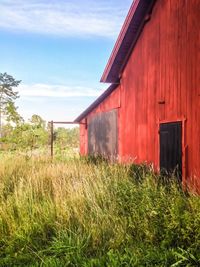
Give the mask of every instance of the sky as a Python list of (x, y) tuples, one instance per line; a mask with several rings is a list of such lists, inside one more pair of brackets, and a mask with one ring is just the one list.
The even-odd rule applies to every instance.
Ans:
[(0, 0), (0, 8), (1, 12), (0, 21), (0, 73), (6, 72), (11, 75), (16, 79), (22, 81), (18, 89), (20, 97), (17, 101), (18, 111), (27, 121), (33, 114), (37, 114), (47, 121), (72, 121), (100, 95), (108, 86), (108, 84), (101, 84), (99, 81), (131, 4), (133, 0), (23, 0)]

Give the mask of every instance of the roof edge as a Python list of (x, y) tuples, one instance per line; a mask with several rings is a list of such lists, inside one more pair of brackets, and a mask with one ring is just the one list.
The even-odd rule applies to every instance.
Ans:
[(109, 58), (105, 68), (102, 76), (100, 80), (100, 82), (106, 82), (106, 77), (107, 77), (112, 65), (121, 45), (127, 31), (128, 27), (130, 24), (132, 18), (138, 5), (140, 0), (135, 0), (131, 5), (130, 10), (129, 8), (128, 14), (124, 22), (119, 34), (116, 42)]
[(117, 84), (111, 84), (97, 99), (84, 111), (74, 120), (75, 123), (79, 123), (93, 110), (106, 98), (119, 86), (119, 83), (115, 83)]
[(100, 82), (109, 83), (113, 83), (120, 78), (121, 73), (129, 58), (132, 50), (137, 42), (138, 39), (146, 22), (147, 22), (146, 16), (151, 13), (154, 4), (156, 0), (135, 0), (132, 4), (130, 8), (127, 16), (121, 30), (108, 61), (108, 62), (105, 68), (102, 76)]

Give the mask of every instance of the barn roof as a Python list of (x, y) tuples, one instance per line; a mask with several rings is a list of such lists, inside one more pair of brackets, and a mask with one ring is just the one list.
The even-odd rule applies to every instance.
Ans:
[(128, 14), (126, 18), (120, 33), (110, 57), (101, 79), (101, 82), (112, 83), (119, 81), (122, 72), (127, 62), (133, 48), (136, 43), (139, 36), (146, 22), (149, 18), (149, 13), (150, 15), (155, 0), (135, 0), (132, 4)]
[(120, 77), (123, 70), (134, 47), (143, 28), (145, 24), (149, 19), (149, 15), (151, 11), (156, 0), (135, 0), (132, 4), (123, 26), (120, 33), (113, 50), (109, 59), (107, 65), (101, 78), (101, 82), (108, 83), (112, 83), (112, 85), (94, 102), (77, 118), (76, 118), (74, 122), (79, 122), (91, 112), (95, 108), (108, 96), (113, 92), (116, 88), (120, 82)]
[(105, 92), (104, 90), (104, 93), (99, 96), (87, 109), (76, 118), (74, 122), (78, 123), (83, 119), (94, 109), (106, 98), (116, 89), (119, 84), (112, 84), (112, 86), (111, 84)]

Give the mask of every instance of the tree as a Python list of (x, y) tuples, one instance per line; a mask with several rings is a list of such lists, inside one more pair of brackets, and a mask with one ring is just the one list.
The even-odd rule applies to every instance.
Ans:
[(36, 114), (35, 114), (33, 115), (32, 116), (30, 122), (35, 126), (39, 128), (45, 128), (45, 121), (41, 118), (42, 117)]
[(55, 132), (56, 134), (56, 138), (55, 143), (59, 146), (63, 148), (65, 147), (72, 148), (76, 148), (78, 147), (79, 137), (79, 128), (77, 127), (71, 129), (67, 129), (63, 127), (59, 127)]
[[(42, 124), (38, 125), (38, 120), (37, 120), (33, 123), (31, 119), (27, 122), (23, 121), (25, 120), (20, 121), (20, 123), (16, 123), (15, 125), (8, 123), (3, 125), (2, 128), (2, 135), (1, 142), (10, 149), (20, 149), (30, 151), (32, 151), (38, 148), (44, 147), (49, 144), (48, 143), (48, 136), (49, 136), (48, 132), (46, 128), (42, 126)], [(40, 116), (36, 117), (41, 119), (41, 122), (45, 122), (44, 121)]]
[(14, 100), (16, 100), (19, 96), (18, 97), (18, 92), (14, 91), (13, 88), (17, 87), (20, 83), (22, 81), (16, 80), (11, 76), (6, 73), (0, 73), (0, 138), (2, 134), (2, 115), (6, 113), (6, 107), (7, 109), (8, 105), (12, 105), (12, 109), (15, 106), (10, 103), (12, 103), (14, 104)]
[(16, 124), (16, 125), (24, 121), (23, 119), (17, 111), (18, 108), (15, 106), (13, 102), (9, 102), (6, 107), (4, 113), (6, 116), (6, 118), (8, 122), (12, 122)]

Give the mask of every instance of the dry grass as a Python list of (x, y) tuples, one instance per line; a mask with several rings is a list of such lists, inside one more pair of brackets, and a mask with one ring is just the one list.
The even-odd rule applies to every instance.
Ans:
[(1, 162), (0, 169), (0, 266), (113, 266), (170, 266), (180, 260), (180, 265), (175, 266), (188, 266), (183, 264), (197, 264), (200, 254), (200, 198), (194, 195), (186, 196), (174, 182), (164, 186), (158, 179), (147, 167), (123, 166), (115, 164), (110, 165), (102, 161), (93, 163), (87, 159), (75, 159), (56, 160), (52, 163), (49, 158), (42, 157), (26, 158), (28, 157), (9, 154), (0, 157)]

